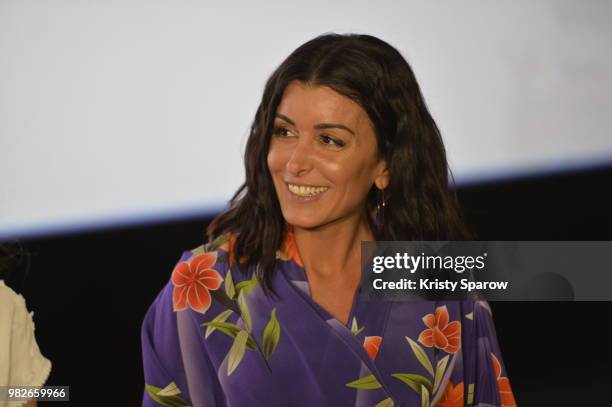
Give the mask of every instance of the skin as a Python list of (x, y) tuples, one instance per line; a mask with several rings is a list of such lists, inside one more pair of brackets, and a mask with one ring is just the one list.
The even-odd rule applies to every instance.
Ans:
[[(307, 85), (295, 80), (286, 87), (274, 123), (275, 130), (271, 140), (267, 161), (284, 219), (293, 226), (297, 247), (303, 261), (311, 292), (312, 298), (342, 323), (347, 323), (360, 279), (360, 241), (375, 239), (367, 221), (366, 200), (367, 193), (374, 184), (380, 189), (386, 188), (390, 180), (386, 162), (378, 157), (377, 143), (374, 129), (365, 110), (357, 103), (327, 87)], [(318, 186), (329, 188), (313, 201), (298, 201), (289, 190), (287, 184)], [(339, 128), (323, 128), (322, 124), (343, 125), (350, 130)]]

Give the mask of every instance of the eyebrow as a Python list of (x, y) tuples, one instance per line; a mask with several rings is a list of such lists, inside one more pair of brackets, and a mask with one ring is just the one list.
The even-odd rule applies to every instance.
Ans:
[[(336, 128), (345, 130), (349, 132), (353, 135), (355, 135), (354, 131), (348, 127), (344, 125), (335, 123), (320, 123), (314, 126), (315, 129), (323, 129)], [(291, 119), (284, 115), (279, 113), (276, 113), (276, 117), (277, 117), (285, 121), (294, 126), (295, 126), (295, 124)]]

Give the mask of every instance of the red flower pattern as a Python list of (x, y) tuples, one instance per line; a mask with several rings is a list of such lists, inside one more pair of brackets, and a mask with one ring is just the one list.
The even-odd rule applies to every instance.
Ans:
[(371, 360), (374, 361), (380, 348), (382, 340), (382, 336), (366, 336), (363, 345)]
[(210, 290), (215, 290), (219, 289), (223, 281), (222, 276), (212, 268), (217, 259), (217, 252), (208, 252), (203, 254), (193, 257), (190, 262), (184, 261), (179, 263), (175, 268), (172, 274), (171, 280), (174, 286), (173, 295), (173, 303), (174, 311), (184, 310), (188, 307), (203, 314), (210, 308), (211, 300)]
[(434, 314), (427, 314), (422, 319), (425, 324), (428, 328), (421, 332), (418, 339), (420, 343), (427, 347), (435, 347), (443, 350), (448, 353), (454, 353), (458, 351), (461, 345), (461, 323), (458, 321), (449, 322), (449, 314), (446, 305), (435, 308)]
[(460, 382), (456, 387), (449, 379), (449, 381), (442, 397), (436, 404), (435, 407), (464, 407), (464, 382)]
[(502, 405), (502, 407), (516, 407), (516, 403), (511, 387), (509, 379), (500, 375), (502, 371), (501, 364), (495, 355), (492, 352), (491, 355), (497, 381), (498, 388)]
[(289, 260), (293, 261), (298, 265), (303, 268), (304, 267), (303, 262), (299, 254), (292, 226), (287, 225), (283, 242), (282, 241), (281, 247), (278, 253), (278, 257), (282, 260), (289, 261)]

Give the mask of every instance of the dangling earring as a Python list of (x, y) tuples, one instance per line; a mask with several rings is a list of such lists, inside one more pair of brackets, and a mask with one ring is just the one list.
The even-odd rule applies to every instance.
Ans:
[(378, 194), (378, 205), (377, 203), (376, 211), (375, 222), (378, 229), (381, 230), (384, 224), (384, 212), (386, 203), (385, 200), (384, 189), (379, 189)]

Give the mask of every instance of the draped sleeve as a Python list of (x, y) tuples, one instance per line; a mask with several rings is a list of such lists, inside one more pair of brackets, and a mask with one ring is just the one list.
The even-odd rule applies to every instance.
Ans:
[(202, 247), (184, 252), (173, 270), (170, 280), (158, 295), (145, 316), (141, 331), (142, 351), (145, 385), (142, 405), (147, 407), (160, 406), (226, 406), (226, 401), (217, 374), (217, 369), (214, 363), (214, 351), (209, 348), (209, 342), (204, 341), (204, 329), (202, 324), (211, 320), (211, 315), (217, 315), (225, 309), (213, 299), (213, 295), (221, 286), (228, 269), (225, 263), (217, 261), (220, 251), (207, 251)]
[(488, 407), (492, 406), (505, 407), (516, 407), (516, 403), (504, 365), (489, 304), (483, 300), (461, 301), (459, 308), (457, 324), (461, 326), (461, 342), (459, 352), (455, 353), (452, 362), (453, 366), (449, 381), (447, 382), (436, 407), (464, 406), (471, 406)]
[(474, 404), (478, 405), (485, 402), (504, 407), (515, 407), (516, 403), (502, 357), (500, 348), (497, 337), (491, 309), (488, 303), (482, 299), (473, 303), (473, 314), (475, 329), (475, 336), (476, 342), (474, 346), (476, 350), (475, 354), (476, 370), (476, 388), (472, 389), (467, 389), (468, 393), (468, 403), (470, 400), (470, 390), (474, 390)]

